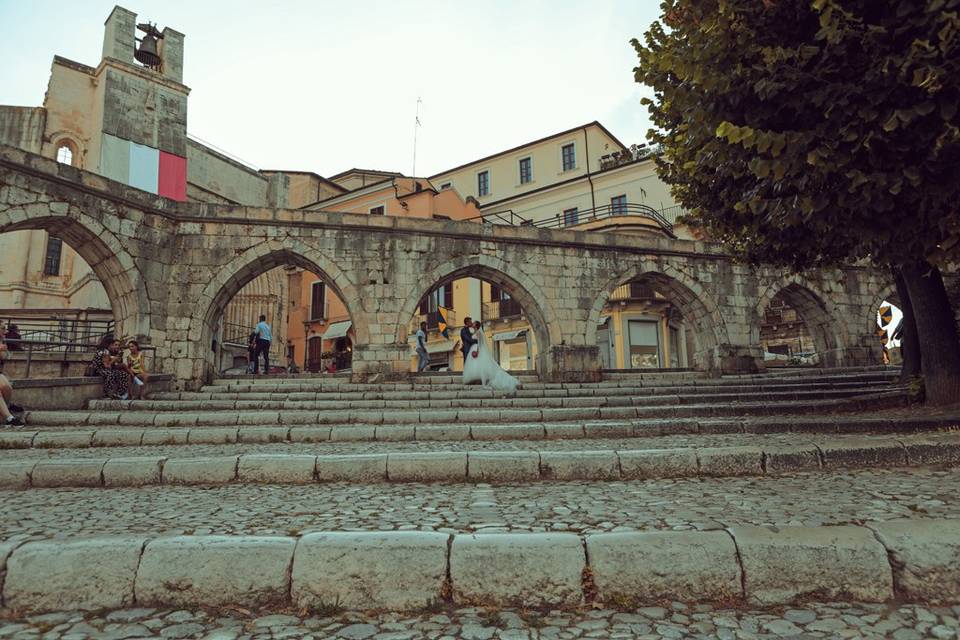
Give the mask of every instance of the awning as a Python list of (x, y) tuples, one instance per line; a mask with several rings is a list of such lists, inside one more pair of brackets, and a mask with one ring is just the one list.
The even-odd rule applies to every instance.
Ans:
[(330, 324), (322, 336), (323, 340), (332, 340), (346, 336), (352, 325), (352, 321), (348, 320)]
[(526, 329), (519, 329), (519, 330), (497, 333), (493, 335), (493, 341), (505, 341), (512, 340), (525, 335), (526, 333)]

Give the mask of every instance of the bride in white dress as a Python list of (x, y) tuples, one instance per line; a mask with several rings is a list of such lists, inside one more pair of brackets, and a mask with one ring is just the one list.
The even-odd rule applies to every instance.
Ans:
[(462, 380), (464, 384), (479, 382), (484, 386), (500, 391), (511, 393), (516, 391), (520, 381), (508, 373), (500, 367), (491, 354), (485, 337), (481, 328), (476, 323), (471, 331), (477, 342), (471, 348), (466, 357), (464, 364)]

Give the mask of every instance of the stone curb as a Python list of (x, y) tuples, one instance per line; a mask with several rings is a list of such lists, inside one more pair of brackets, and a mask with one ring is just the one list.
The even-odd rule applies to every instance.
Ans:
[(934, 431), (960, 425), (960, 413), (947, 415), (894, 420), (888, 418), (839, 415), (819, 416), (759, 416), (746, 419), (710, 417), (580, 420), (552, 423), (535, 422), (506, 424), (482, 423), (425, 423), (364, 425), (347, 423), (277, 426), (198, 425), (198, 414), (171, 414), (174, 425), (145, 428), (108, 427), (96, 429), (0, 431), (0, 449), (117, 447), (201, 444), (357, 441), (519, 440), (564, 439), (641, 438), (676, 434), (707, 435), (731, 433), (893, 433)]
[(662, 600), (777, 605), (848, 598), (870, 602), (926, 602), (931, 594), (941, 603), (960, 602), (960, 520), (903, 520), (859, 526), (783, 527), (733, 527), (724, 531), (654, 531), (582, 535), (567, 533), (444, 533), (419, 531), (319, 532), (297, 537), (237, 536), (113, 537), (0, 544), (3, 610), (18, 615), (64, 610), (133, 607), (259, 606), (266, 602), (279, 607), (319, 608), (330, 606), (375, 610), (418, 610), (446, 602), (455, 605), (572, 607), (593, 602), (626, 605)]
[(320, 455), (298, 454), (251, 454), (187, 458), (141, 457), (96, 458), (62, 458), (0, 462), (0, 488), (17, 489), (53, 487), (118, 487), (168, 484), (209, 485), (240, 483), (304, 484), (316, 482), (507, 482), (584, 480), (605, 481), (695, 477), (761, 476), (803, 471), (938, 464), (960, 465), (960, 432), (907, 437), (811, 441), (807, 445), (756, 447), (743, 446), (633, 450), (528, 451), (447, 451)]

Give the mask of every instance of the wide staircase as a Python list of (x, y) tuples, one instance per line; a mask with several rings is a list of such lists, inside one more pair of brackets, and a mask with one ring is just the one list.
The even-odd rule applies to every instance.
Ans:
[[(508, 396), (440, 374), (414, 376), (408, 381), (357, 385), (344, 376), (244, 376), (218, 379), (196, 392), (158, 391), (136, 401), (95, 400), (83, 411), (28, 411), (25, 429), (0, 432), (0, 593), (8, 616), (77, 609), (241, 607), (300, 612), (287, 621), (291, 636), (421, 637), (381, 616), (373, 621), (349, 610), (421, 610), (422, 637), (431, 629), (465, 637), (536, 637), (535, 631), (481, 618), (478, 607), (536, 609), (588, 632), (591, 618), (564, 617), (563, 611), (587, 605), (604, 612), (608, 631), (620, 624), (662, 634), (693, 633), (685, 607), (718, 612), (729, 606), (763, 608), (809, 602), (954, 602), (960, 599), (960, 499), (960, 433), (960, 412), (919, 409), (890, 368), (780, 370), (760, 375), (712, 377), (692, 372), (611, 372), (598, 383), (546, 383), (524, 374), (517, 392)], [(830, 629), (808, 613), (786, 616), (782, 608), (762, 624), (828, 638)], [(723, 636), (714, 618), (699, 627), (702, 637)], [(156, 628), (199, 623), (162, 619)], [(951, 624), (946, 612), (924, 629)], [(101, 616), (95, 628), (104, 631), (114, 622)]]

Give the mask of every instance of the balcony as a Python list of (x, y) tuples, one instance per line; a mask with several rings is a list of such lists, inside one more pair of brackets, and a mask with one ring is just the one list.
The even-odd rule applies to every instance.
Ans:
[(511, 298), (498, 301), (491, 301), (483, 304), (483, 320), (509, 319), (522, 317), (523, 313), (522, 307), (516, 300)]
[[(439, 311), (432, 311), (426, 314), (418, 314), (413, 317), (408, 328), (408, 333), (412, 335), (416, 333), (421, 322), (427, 322), (427, 331), (438, 330), (440, 319)], [(447, 325), (450, 327), (458, 326), (456, 312), (452, 309), (446, 309), (447, 321)]]
[(611, 294), (608, 300), (612, 302), (618, 301), (641, 300), (650, 300), (658, 298), (655, 291), (649, 284), (637, 281), (632, 281), (619, 286)]
[(600, 169), (604, 170), (646, 159), (659, 153), (659, 147), (650, 147), (645, 144), (634, 144), (627, 150), (623, 150), (609, 154), (604, 155), (600, 157)]

